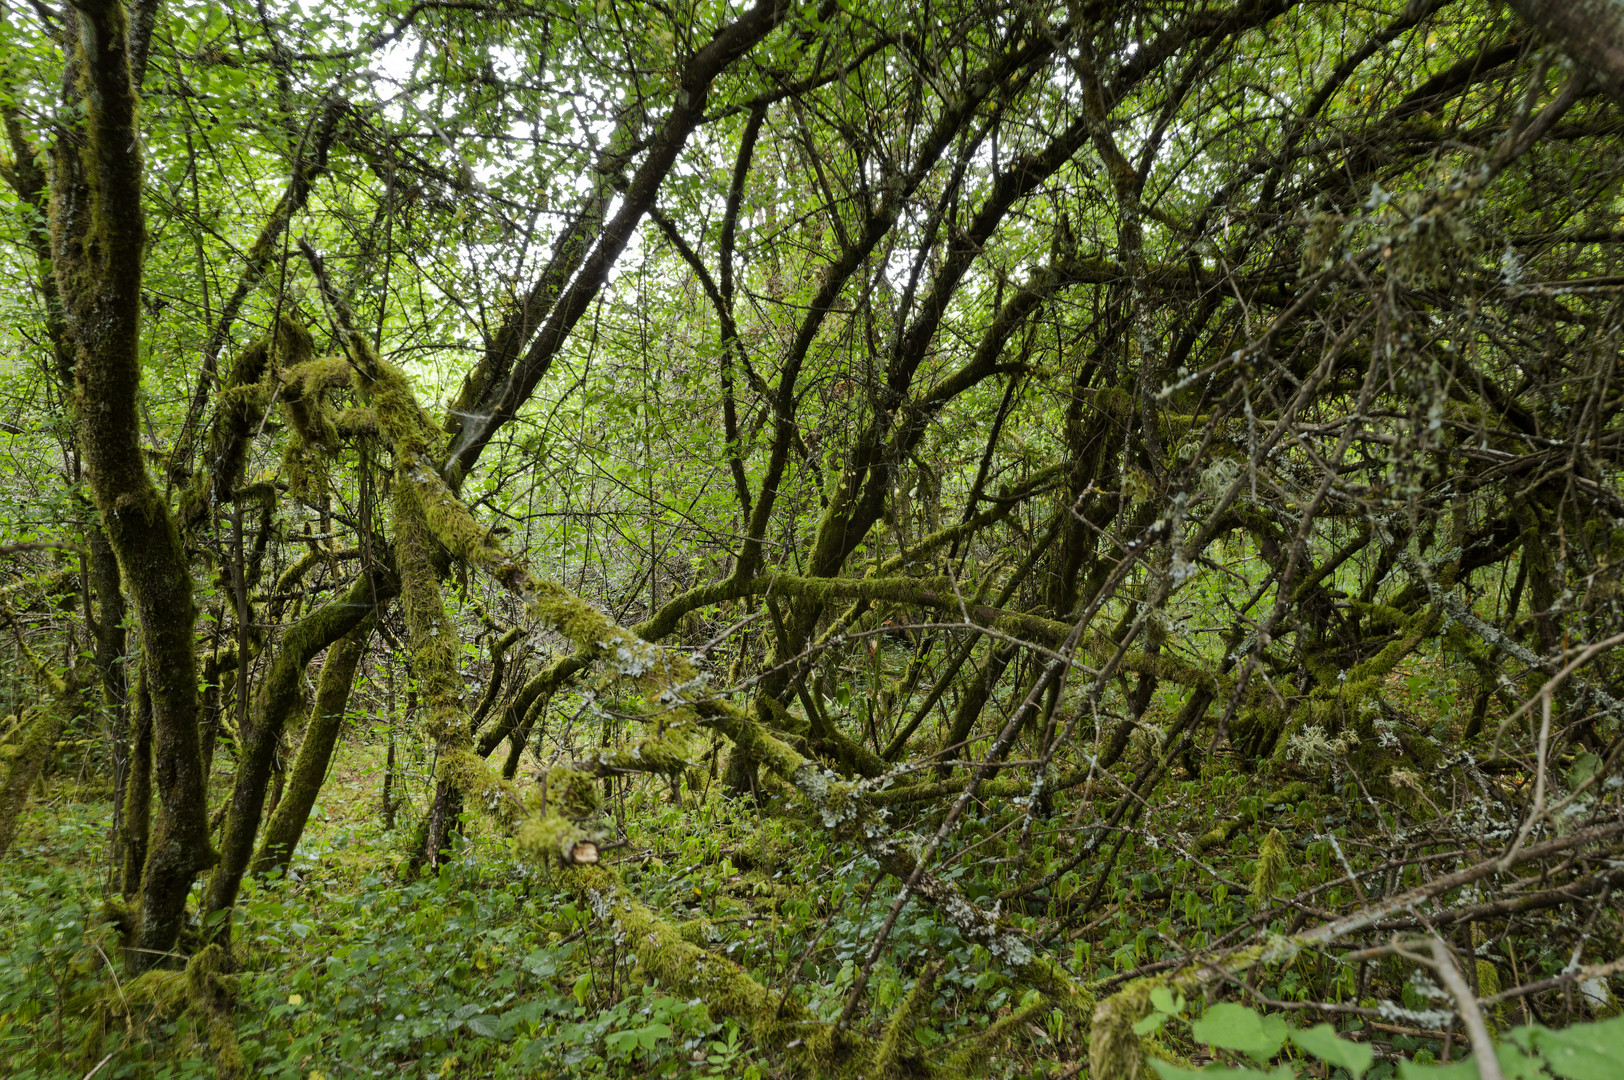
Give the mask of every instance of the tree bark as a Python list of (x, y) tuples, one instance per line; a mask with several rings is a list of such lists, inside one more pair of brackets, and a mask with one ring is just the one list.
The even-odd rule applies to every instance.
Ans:
[(1510, 6), (1534, 27), (1558, 44), (1596, 78), (1616, 103), (1624, 104), (1624, 3), (1619, 0), (1510, 0)]
[(312, 710), (282, 797), (266, 825), (265, 835), (252, 869), (255, 874), (263, 874), (286, 865), (301, 836), (328, 769), (358, 669), (372, 631), (372, 620), (368, 617), (330, 649), (324, 661)]
[(147, 855), (151, 816), (152, 776), (152, 709), (143, 672), (138, 672), (136, 691), (131, 700), (128, 712), (128, 772), (115, 807), (115, 817), (121, 857), (120, 888), (126, 898), (133, 899), (139, 892)]
[(145, 969), (174, 949), (184, 923), (186, 898), (196, 873), (211, 863), (198, 744), (198, 711), (192, 581), (174, 521), (144, 467), (137, 404), (142, 270), (145, 241), (137, 93), (132, 80), (125, 8), (118, 0), (77, 0), (66, 22), (70, 106), (84, 118), (57, 140), (51, 189), (51, 247), (57, 281), (75, 347), (79, 437), (101, 523), (127, 582), (140, 628), (153, 720), (154, 773), (160, 804), (148, 846), (131, 967)]
[(0, 786), (0, 859), (4, 856), (15, 836), (18, 822), (30, 790), (40, 775), (63, 727), (63, 702), (52, 702), (45, 706), (31, 709), (32, 718), (23, 720), (25, 733), (19, 741), (18, 754), (12, 761)]
[[(340, 595), (290, 627), (254, 694), (248, 720), (240, 734), (237, 774), (220, 843), (220, 862), (210, 879), (201, 908), (205, 914), (231, 909), (249, 863), (262, 814), (276, 746), (287, 719), (299, 702), (299, 679), (314, 656), (349, 634), (375, 611), (374, 604), (392, 596), (393, 589), (363, 573)], [(223, 920), (216, 931), (221, 938), (229, 938), (230, 920)]]

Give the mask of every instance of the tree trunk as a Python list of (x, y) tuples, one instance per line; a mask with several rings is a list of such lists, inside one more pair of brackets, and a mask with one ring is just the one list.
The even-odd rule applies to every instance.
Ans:
[(1624, 4), (1617, 0), (1510, 0), (1510, 5), (1517, 13), (1558, 44), (1596, 78), (1615, 101), (1624, 104)]
[[(104, 707), (113, 721), (113, 730), (118, 734), (127, 695), (125, 611), (121, 577), (115, 553), (102, 530), (93, 524), (86, 532), (91, 558), (90, 575), (98, 609), (94, 663), (101, 680)], [(115, 736), (115, 757), (119, 749)]]
[(372, 619), (365, 620), (330, 649), (323, 664), (314, 704), (283, 795), (267, 824), (264, 838), (252, 872), (262, 875), (287, 863), (301, 836), (328, 769), (359, 664), (365, 652), (372, 628)]
[(52, 702), (46, 706), (32, 708), (23, 719), (24, 734), (19, 741), (17, 756), (11, 762), (0, 790), (0, 859), (4, 856), (15, 836), (18, 823), (30, 789), (39, 777), (63, 727), (63, 702)]
[(137, 690), (129, 712), (129, 769), (121, 806), (122, 820), (119, 832), (123, 857), (122, 874), (122, 893), (133, 900), (140, 888), (147, 856), (151, 817), (152, 777), (152, 709), (143, 672), (138, 675)]
[(51, 187), (51, 247), (58, 285), (76, 349), (79, 438), (101, 524), (126, 579), (139, 623), (152, 713), (154, 775), (161, 805), (148, 845), (131, 968), (142, 970), (172, 950), (184, 924), (186, 899), (195, 874), (211, 862), (198, 745), (198, 705), (192, 580), (174, 521), (144, 468), (137, 403), (140, 369), (141, 282), (145, 240), (137, 94), (131, 78), (125, 9), (117, 0), (77, 0), (66, 20), (70, 112), (83, 115), (78, 130), (58, 138)]
[[(374, 601), (388, 598), (394, 592), (363, 572), (344, 593), (297, 622), (288, 631), (255, 692), (247, 722), (241, 731), (236, 776), (220, 846), (220, 861), (209, 882), (201, 909), (207, 914), (232, 908), (243, 876), (248, 867), (265, 802), (274, 756), (283, 726), (299, 700), (299, 679), (314, 656), (351, 632), (372, 613)], [(229, 938), (229, 919), (219, 923), (219, 937)]]

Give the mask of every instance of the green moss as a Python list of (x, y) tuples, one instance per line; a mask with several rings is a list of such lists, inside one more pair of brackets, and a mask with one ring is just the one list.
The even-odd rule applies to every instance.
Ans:
[(888, 1077), (923, 1071), (917, 1064), (905, 1070), (903, 1066), (906, 1058), (917, 1057), (918, 1048), (912, 1037), (912, 1032), (921, 1012), (929, 1006), (941, 964), (937, 962), (929, 966), (920, 976), (888, 1021), (880, 1041), (876, 1045), (863, 1072), (864, 1076), (878, 1078)]
[(671, 725), (663, 732), (654, 734), (620, 750), (598, 752), (578, 760), (578, 764), (590, 765), (602, 776), (624, 771), (639, 771), (671, 776), (683, 775), (691, 766), (695, 751), (689, 733), (690, 725)]
[(18, 822), (29, 793), (50, 756), (63, 727), (62, 713), (58, 707), (42, 707), (26, 710), (23, 715), (24, 730), (21, 738), (14, 748), (4, 779), (0, 786), (0, 858), (4, 855), (15, 836)]
[(601, 786), (594, 777), (563, 765), (556, 765), (548, 772), (545, 793), (545, 808), (559, 813), (572, 820), (581, 821), (597, 815), (601, 808)]
[(680, 930), (627, 893), (616, 874), (602, 865), (578, 867), (568, 873), (567, 882), (587, 901), (599, 918), (613, 921), (646, 974), (679, 997), (700, 997), (714, 1019), (734, 1019), (746, 1027), (760, 1045), (795, 1046), (790, 1055), (812, 1076), (840, 1075), (855, 1061), (872, 1060), (873, 1051), (854, 1035), (818, 1022), (793, 998), (772, 993), (739, 966), (688, 941)]
[(1134, 1080), (1154, 1074), (1146, 1067), (1144, 1045), (1132, 1028), (1150, 1012), (1150, 992), (1157, 987), (1166, 985), (1167, 979), (1152, 977), (1132, 981), (1116, 994), (1099, 1002), (1093, 1013), (1089, 1044), (1090, 1080)]
[[(1226, 843), (1243, 827), (1257, 820), (1259, 811), (1249, 809), (1247, 812), (1222, 822), (1198, 838), (1192, 846), (1192, 850), (1199, 853)], [(1263, 796), (1260, 805), (1265, 808), (1274, 805), (1295, 803), (1307, 797), (1311, 790), (1308, 784), (1301, 782), (1293, 782)]]
[(198, 1021), (188, 1036), (182, 1052), (189, 1056), (196, 1049), (198, 1032), (204, 1034), (215, 1062), (217, 1076), (229, 1080), (246, 1075), (246, 1066), (239, 1047), (232, 1018), (239, 988), (237, 976), (230, 974), (230, 957), (219, 944), (211, 944), (193, 955), (182, 970), (153, 968), (120, 985), (116, 984), (103, 990), (95, 1002), (93, 1032), (105, 1031), (113, 1020), (129, 1021), (145, 1016), (171, 1021), (188, 1013)]
[(214, 1054), (219, 1077), (232, 1078), (244, 1075), (245, 1067), (231, 1018), (238, 990), (237, 978), (229, 973), (229, 957), (219, 944), (211, 944), (192, 956), (183, 972), (188, 1003), (192, 1011), (205, 1021), (210, 1047)]
[(434, 539), (428, 527), (415, 483), (398, 477), (393, 500), (398, 568), (401, 585), (401, 599), (414, 668), (428, 716), (427, 730), (443, 757), (471, 746), (471, 733), (459, 701), (461, 680), (457, 667), (457, 640), (454, 624), (447, 614), (435, 566)]
[(1278, 829), (1271, 829), (1261, 844), (1252, 884), (1254, 899), (1259, 906), (1263, 906), (1274, 895), (1283, 879), (1287, 864), (1287, 844)]
[(555, 859), (567, 864), (577, 864), (597, 862), (596, 845), (601, 841), (601, 831), (556, 813), (531, 816), (519, 825), (514, 838), (515, 851), (532, 858)]

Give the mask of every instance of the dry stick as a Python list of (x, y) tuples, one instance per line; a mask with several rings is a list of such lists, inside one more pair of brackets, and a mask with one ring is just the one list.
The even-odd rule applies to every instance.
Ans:
[(1624, 956), (1609, 963), (1583, 967), (1523, 986), (1515, 987), (1481, 999), (1481, 1005), (1493, 1005), (1502, 1001), (1555, 989), (1577, 982), (1609, 978), (1624, 971)]
[[(1450, 951), (1441, 938), (1435, 936), (1430, 939), (1431, 966), (1454, 999), (1470, 1040), (1481, 1080), (1504, 1080), (1488, 1029), (1474, 993), (1463, 977)], [(1415, 960), (1424, 959), (1414, 954), (1404, 953), (1401, 949), (1401, 954)]]
[(1497, 737), (1532, 707), (1535, 701), (1543, 697), (1548, 699), (1551, 694), (1578, 669), (1593, 659), (1602, 652), (1624, 643), (1624, 632), (1589, 645), (1554, 674), (1535, 696), (1531, 698), (1501, 722), (1498, 728)]
[(1536, 751), (1537, 758), (1533, 804), (1515, 839), (1501, 862), (1503, 868), (1509, 867), (1513, 858), (1525, 842), (1534, 825), (1543, 816), (1545, 795), (1546, 768), (1550, 735), (1552, 707), (1550, 693), (1542, 691), (1538, 697), (1541, 704), (1541, 725), (1539, 730)]
[[(1513, 640), (1497, 628), (1480, 619), (1458, 598), (1448, 594), (1439, 595), (1429, 578), (1423, 577), (1424, 584), (1437, 595), (1438, 603), (1450, 617), (1468, 629), (1492, 648), (1503, 653), (1533, 669), (1555, 674), (1552, 662)], [(1561, 681), (1571, 681), (1582, 699), (1592, 703), (1615, 717), (1624, 718), (1624, 703), (1567, 672)]]
[[(1321, 946), (1375, 925), (1399, 910), (1412, 909), (1442, 894), (1500, 873), (1498, 857), (1435, 880), (1282, 940), (1233, 951), (1182, 967), (1167, 979), (1168, 985), (1193, 993), (1214, 980), (1259, 963), (1277, 962), (1304, 947)], [(1515, 862), (1529, 862), (1624, 833), (1624, 821), (1614, 821), (1519, 851)], [(1095, 1013), (1095, 1035), (1102, 1034), (1102, 1023), (1109, 1025), (1112, 1012), (1104, 1000)], [(1465, 1014), (1467, 1000), (1475, 1008), (1475, 1000), (1456, 971), (1462, 992), (1455, 994)], [(1480, 1060), (1494, 1060), (1491, 1042), (1486, 1056)], [(1431, 966), (1433, 962), (1421, 957), (1415, 961)], [(1167, 968), (1177, 963), (1161, 962)]]

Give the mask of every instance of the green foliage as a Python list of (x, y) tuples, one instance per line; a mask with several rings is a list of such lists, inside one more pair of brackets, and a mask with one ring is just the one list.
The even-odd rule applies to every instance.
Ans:
[[(1557, 978), (1624, 947), (1617, 896), (1624, 560), (1624, 403), (1617, 386), (1622, 195), (1615, 103), (1585, 86), (1501, 6), (1423, 3), (648, 4), (642, 0), (244, 5), (184, 1), (127, 8), (156, 20), (135, 131), (112, 145), (75, 130), (102, 49), (65, 77), (60, 18), (40, 4), (0, 12), (0, 543), (0, 716), (26, 717), (44, 691), (34, 655), (101, 680), (31, 738), (50, 787), (7, 794), (24, 831), (1, 876), (0, 1057), (16, 1076), (529, 1076), (1188, 1075), (1464, 1076), (1447, 991), (1384, 949), (1419, 921), (1458, 954), (1511, 1074), (1589, 1080), (1608, 1058), (1618, 973)], [(212, 861), (206, 815), (294, 794), (244, 760), (289, 760), (298, 723), (265, 743), (253, 702), (272, 688), (291, 718), (309, 672), (294, 627), (334, 610), (377, 622), (337, 761), (322, 776), (319, 810), (287, 867), (200, 916), (192, 871)], [(198, 660), (200, 721), (160, 733), (150, 759), (129, 690), (154, 634), (195, 607), (199, 617), (147, 683)], [(177, 519), (176, 595), (127, 636), (116, 611), (146, 562), (95, 564), (107, 531)], [(62, 307), (95, 268), (94, 247), (50, 246), (109, 202), (144, 215), (147, 259), (113, 258), (119, 303)], [(116, 405), (134, 489), (93, 502), (92, 438)], [(128, 372), (111, 391), (85, 392), (74, 355), (116, 321)], [(98, 146), (104, 164), (144, 173), (82, 205), (64, 169)], [(209, 783), (185, 851), (161, 827), (193, 766)], [(1, 754), (21, 748), (22, 720), (0, 719)], [(120, 951), (155, 926), (174, 930), (149, 951)], [(174, 749), (196, 727), (209, 754)]]
[[(1149, 1063), (1164, 1080), (1181, 1080), (1196, 1076), (1228, 1077), (1232, 1080), (1293, 1080), (1320, 1075), (1318, 1061), (1331, 1070), (1332, 1076), (1349, 1080), (1394, 1076), (1393, 1065), (1385, 1062), (1374, 1068), (1375, 1054), (1368, 1045), (1341, 1035), (1328, 1023), (1295, 1030), (1282, 1016), (1265, 1014), (1233, 1003), (1218, 1002), (1188, 1025), (1195, 1042), (1206, 1044), (1216, 1058), (1224, 1051), (1240, 1052), (1256, 1064), (1246, 1065), (1216, 1063), (1198, 1070), (1159, 1061)], [(1536, 1025), (1516, 1028), (1495, 1048), (1502, 1075), (1510, 1080), (1602, 1080), (1617, 1074), (1617, 1063), (1624, 1050), (1624, 1023), (1617, 1018), (1552, 1031)], [(1470, 1058), (1451, 1064), (1429, 1064), (1430, 1051), (1397, 1063), (1397, 1080), (1479, 1080), (1478, 1066)], [(1268, 1068), (1287, 1038), (1299, 1053)], [(1157, 1008), (1164, 1024), (1176, 1003), (1163, 992)]]

